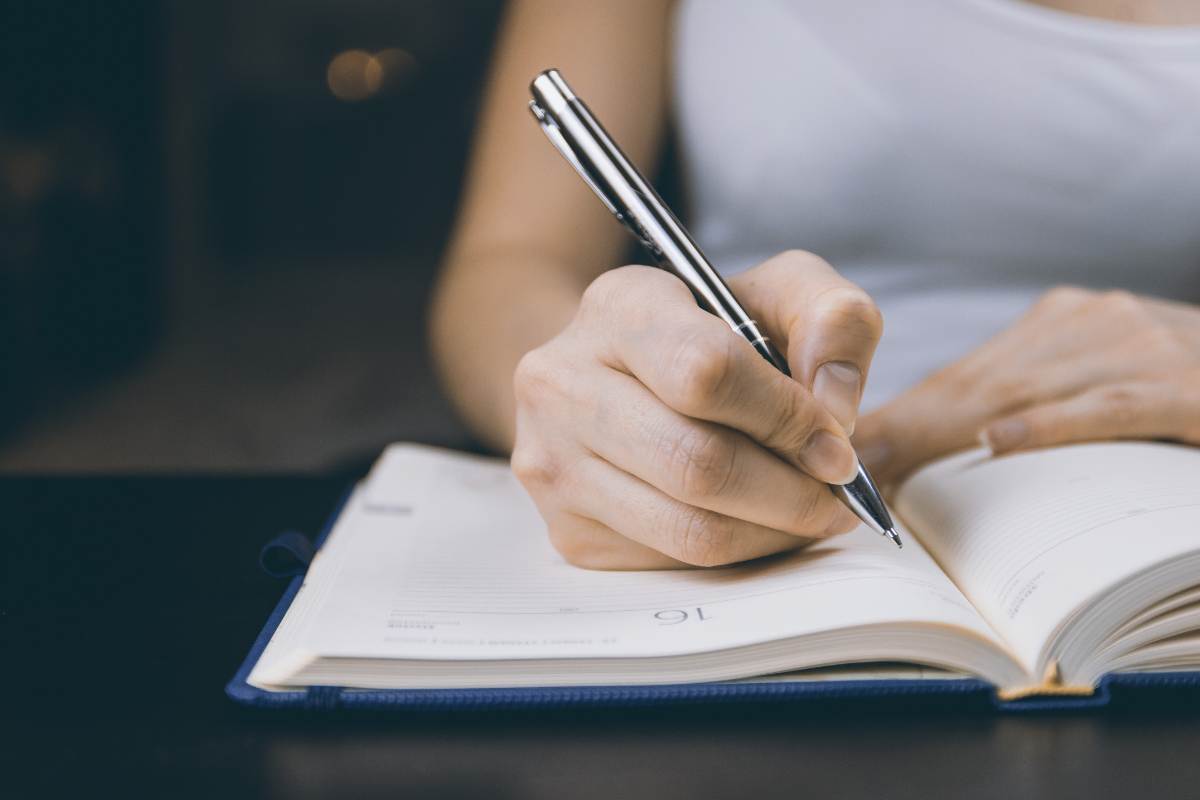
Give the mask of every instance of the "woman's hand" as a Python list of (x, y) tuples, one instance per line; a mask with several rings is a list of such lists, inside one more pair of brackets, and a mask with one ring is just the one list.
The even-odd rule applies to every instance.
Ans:
[(893, 483), (930, 459), (983, 442), (995, 454), (1082, 441), (1110, 439), (1168, 439), (1200, 444), (1200, 309), (1183, 304), (1132, 295), (1121, 291), (1099, 293), (1065, 286), (1049, 291), (1015, 324), (961, 360), (936, 373), (882, 409), (863, 418), (854, 439), (860, 456), (880, 484)]
[(848, 531), (858, 522), (825, 485), (850, 481), (857, 466), (846, 432), (852, 429), (868, 366), (881, 332), (881, 316), (868, 296), (811, 253), (786, 252), (731, 280), (735, 292), (764, 330), (786, 352), (795, 380), (780, 374), (719, 319), (701, 310), (681, 281), (655, 268), (630, 266), (605, 273), (587, 289), (574, 321), (556, 338), (527, 354), (516, 369), (517, 430), (512, 467), (539, 507), (555, 546), (571, 564), (600, 569), (658, 568), (728, 564), (797, 547), (812, 539)]

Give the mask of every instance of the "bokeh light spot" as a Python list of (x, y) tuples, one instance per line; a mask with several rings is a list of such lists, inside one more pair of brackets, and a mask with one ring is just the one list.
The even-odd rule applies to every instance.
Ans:
[(326, 76), (328, 86), (333, 95), (343, 101), (352, 102), (361, 101), (375, 94), (383, 83), (384, 67), (372, 54), (356, 49), (342, 52), (335, 56), (329, 63)]

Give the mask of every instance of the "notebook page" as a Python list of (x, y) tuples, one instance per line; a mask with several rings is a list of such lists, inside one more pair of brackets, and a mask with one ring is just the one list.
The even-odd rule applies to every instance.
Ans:
[(865, 528), (798, 553), (730, 568), (703, 571), (597, 572), (570, 567), (549, 545), (540, 517), (504, 462), (411, 446), (390, 447), (367, 480), (363, 501), (351, 511), (354, 523), (325, 547), (336, 548), (339, 570), (321, 608), (314, 610), (305, 633), (304, 649), (325, 656), (413, 658), (552, 658), (668, 655), (713, 650), (823, 630), (896, 621), (916, 621), (959, 626), (991, 640), (996, 637), (916, 542), (901, 551)]
[(957, 455), (921, 470), (900, 488), (895, 508), (990, 623), (1009, 642), (1031, 672), (1036, 669), (1039, 651), (1060, 623), (1129, 576), (1152, 565), (1200, 549), (1200, 449), (1165, 444), (1122, 442), (1077, 445), (991, 459), (983, 450)]
[(318, 551), (308, 567), (301, 585), (251, 673), (249, 681), (256, 685), (264, 669), (270, 666), (277, 667), (298, 649), (302, 649), (307, 639), (306, 635), (316, 611), (322, 607), (329, 592), (336, 583), (336, 576), (341, 566), (341, 558), (348, 548), (336, 546), (336, 542), (348, 540), (364, 499), (364, 490), (358, 486), (347, 500), (327, 539), (327, 544)]

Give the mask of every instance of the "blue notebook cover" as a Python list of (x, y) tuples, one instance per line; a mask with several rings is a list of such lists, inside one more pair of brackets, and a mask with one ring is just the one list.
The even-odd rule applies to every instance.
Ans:
[[(977, 678), (889, 680), (844, 680), (698, 683), (639, 686), (602, 686), (454, 689), (370, 690), (318, 685), (295, 691), (267, 691), (247, 684), (248, 677), (302, 585), (306, 565), (328, 535), (352, 492), (348, 489), (317, 539), (311, 542), (292, 532), (275, 537), (263, 550), (264, 571), (293, 577), (225, 691), (228, 697), (241, 705), (257, 708), (364, 711), (501, 710), (600, 707), (641, 707), (709, 703), (826, 701), (840, 699), (908, 699), (961, 697), (964, 706), (1012, 711), (1083, 709), (1107, 706), (1115, 692), (1175, 689), (1185, 691), (1190, 699), (1200, 699), (1200, 672), (1115, 673), (1104, 677), (1090, 696), (1034, 696), (1002, 701), (991, 684)], [(267, 565), (268, 559), (281, 553), (293, 560), (292, 567)]]

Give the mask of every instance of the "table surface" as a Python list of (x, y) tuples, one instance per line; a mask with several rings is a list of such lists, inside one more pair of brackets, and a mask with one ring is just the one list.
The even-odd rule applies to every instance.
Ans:
[(1004, 715), (916, 705), (769, 705), (593, 712), (429, 714), (367, 719), (247, 711), (227, 701), (222, 691), (284, 587), (257, 570), (260, 543), (284, 528), (315, 533), (352, 476), (320, 477), (0, 478), (5, 564), (0, 594), (5, 680), (0, 778), (5, 797), (60, 796), (97, 788), (141, 787), (169, 797), (309, 796), (608, 798), (691, 798), (709, 796), (927, 798), (947, 797), (1200, 796), (1200, 703), (1191, 695), (1169, 695), (1099, 713)]

